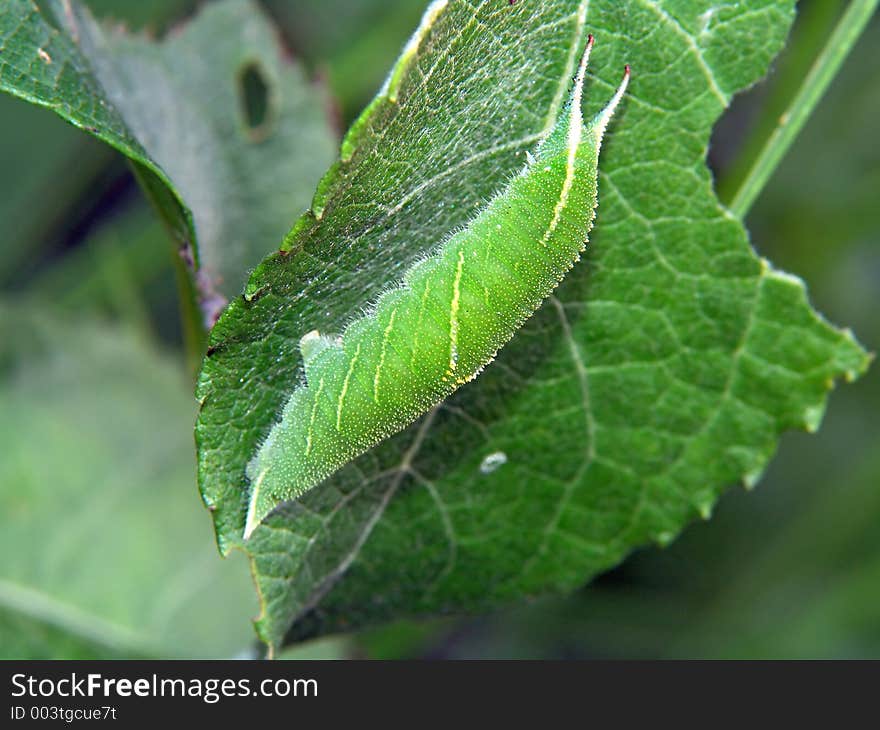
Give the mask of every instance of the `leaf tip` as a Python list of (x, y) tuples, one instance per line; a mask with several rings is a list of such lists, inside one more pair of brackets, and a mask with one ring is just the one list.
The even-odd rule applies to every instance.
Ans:
[[(803, 417), (803, 428), (809, 433), (815, 433), (819, 430), (825, 411), (826, 400), (824, 399), (817, 404), (807, 407), (804, 412)], [(830, 385), (833, 387), (833, 380)]]
[(709, 499), (702, 502), (697, 505), (697, 510), (699, 515), (702, 520), (707, 521), (711, 519), (713, 512), (714, 505), (713, 500)]
[(763, 465), (751, 471), (750, 471), (743, 475), (742, 480), (742, 485), (746, 491), (753, 491), (763, 475), (764, 469)]
[[(243, 295), (245, 301), (252, 302), (261, 297), (269, 290), (269, 286), (259, 280), (250, 279), (247, 283)], [(211, 355), (215, 352), (217, 347), (209, 348), (209, 351), (205, 355)]]
[[(335, 189), (336, 184), (339, 171), (339, 162), (332, 165), (319, 182), (313, 197), (310, 213), (315, 221), (321, 221), (325, 211), (327, 203)], [(286, 239), (285, 243), (293, 239), (294, 237), (306, 224), (302, 217)]]

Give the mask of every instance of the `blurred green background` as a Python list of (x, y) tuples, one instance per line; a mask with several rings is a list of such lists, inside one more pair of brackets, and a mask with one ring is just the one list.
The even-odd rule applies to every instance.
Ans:
[[(42, 109), (0, 95), (0, 440), (0, 521), (0, 657), (246, 656), (254, 651), (249, 622), (257, 609), (244, 558), (220, 561), (213, 546), (209, 518), (197, 497), (191, 427), (195, 409), (183, 356), (171, 246), (120, 156)], [(326, 639), (286, 652), (291, 657), (572, 658), (607, 657), (880, 657), (880, 375), (875, 367), (861, 380), (834, 393), (819, 435), (788, 434), (765, 477), (751, 494), (735, 487), (722, 499), (711, 521), (693, 525), (669, 549), (646, 548), (574, 596), (541, 600), (476, 618), (394, 624), (352, 636)], [(868, 350), (880, 347), (880, 148), (876, 141), (880, 111), (880, 75), (876, 73), (880, 26), (877, 17), (747, 219), (755, 247), (778, 266), (806, 279), (814, 305), (833, 322), (850, 324)], [(287, 47), (335, 96), (335, 124), (342, 131), (374, 93), (424, 9), (421, 0), (264, 0), (263, 5), (279, 25)], [(715, 132), (710, 159), (721, 189), (738, 175), (795, 90), (845, 3), (816, 0), (802, 2), (792, 42), (767, 82), (738, 98)], [(194, 0), (89, 0), (95, 13), (159, 35), (196, 10)]]

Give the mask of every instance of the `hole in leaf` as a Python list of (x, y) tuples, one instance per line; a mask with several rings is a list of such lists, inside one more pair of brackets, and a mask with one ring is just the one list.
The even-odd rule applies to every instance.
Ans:
[(269, 134), (272, 121), (272, 94), (264, 72), (259, 63), (251, 62), (242, 67), (238, 76), (238, 83), (241, 108), (246, 132), (253, 142), (263, 141)]

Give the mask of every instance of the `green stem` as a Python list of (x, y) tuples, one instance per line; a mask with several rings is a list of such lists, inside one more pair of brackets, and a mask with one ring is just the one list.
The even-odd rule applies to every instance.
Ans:
[(780, 118), (776, 128), (767, 140), (756, 160), (733, 196), (729, 206), (732, 213), (740, 219), (745, 218), (756, 199), (775, 171), (783, 157), (819, 102), (880, 3), (880, 0), (852, 0), (808, 74), (787, 110)]
[(718, 197), (727, 206), (748, 174), (767, 140), (776, 128), (780, 118), (799, 89), (803, 80), (826, 43), (829, 33), (846, 8), (835, 3), (819, 2), (809, 2), (798, 8), (798, 14), (783, 54), (776, 61), (773, 74), (763, 89), (751, 92), (751, 98), (760, 99), (760, 104), (756, 104), (756, 118), (750, 126), (748, 137), (739, 145), (736, 155), (725, 165), (724, 173), (716, 182)]

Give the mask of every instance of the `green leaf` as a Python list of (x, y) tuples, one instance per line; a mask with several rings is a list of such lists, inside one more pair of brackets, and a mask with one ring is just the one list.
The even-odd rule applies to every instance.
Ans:
[(288, 240), (289, 253), (268, 257), (215, 327), (198, 388), (202, 406), (197, 427), (202, 494), (212, 509), (221, 549), (240, 546), (249, 494), (246, 467), (302, 376), (298, 340), (313, 329), (334, 334), (446, 235), (464, 225), (523, 163), (523, 157), (555, 119), (587, 32), (597, 36), (584, 112), (588, 119), (608, 98), (626, 61), (633, 66), (633, 82), (611, 130), (600, 167), (599, 211), (588, 254), (485, 372), (414, 426), (357, 459), (310, 493), (272, 514), (246, 544), (264, 610), (256, 628), (268, 645), (402, 616), (484, 609), (524, 596), (575, 588), (650, 540), (666, 545), (694, 516), (708, 517), (717, 496), (731, 483), (757, 481), (784, 429), (817, 427), (834, 377), (856, 378), (868, 361), (851, 334), (833, 329), (809, 308), (801, 281), (776, 271), (752, 251), (743, 227), (718, 204), (704, 159), (711, 128), (733, 94), (757, 80), (782, 45), (793, 14), (790, 0), (755, 0), (726, 5), (668, 0), (515, 3), (498, 1), (444, 5), (415, 38), (392, 73), (390, 87), (373, 102), (347, 135), (341, 159), (321, 181), (310, 213), (296, 225)]
[[(30, 1), (14, 0), (0, 9), (0, 89), (47, 107), (125, 153), (181, 245), (199, 244), (193, 255), (203, 272), (197, 279), (207, 317), (213, 319), (225, 299), (240, 292), (245, 273), (281, 240), (295, 216), (306, 207), (315, 182), (332, 159), (334, 142), (325, 119), (325, 94), (308, 84), (300, 68), (287, 60), (271, 25), (255, 4), (246, 0), (227, 0), (207, 6), (194, 21), (159, 43), (115, 29), (102, 29), (79, 2), (50, 2), (63, 32), (51, 26)], [(251, 107), (262, 110), (259, 119), (250, 115)]]
[(0, 424), (0, 600), (0, 652), (3, 658), (233, 656), (248, 647), (247, 617), (254, 612), (244, 561), (223, 561), (216, 555), (196, 492), (192, 489), (193, 463), (189, 435), (193, 414), (187, 379), (181, 366), (127, 331), (88, 320), (63, 319), (34, 307), (0, 303), (0, 412), (7, 415)]

